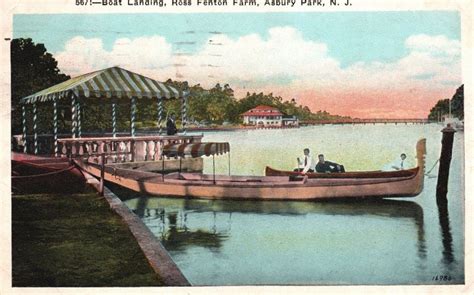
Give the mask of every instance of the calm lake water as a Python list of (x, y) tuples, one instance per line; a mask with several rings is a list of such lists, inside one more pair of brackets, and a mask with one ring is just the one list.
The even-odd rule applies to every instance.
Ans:
[[(316, 285), (361, 284), (454, 284), (464, 282), (464, 223), (463, 132), (456, 133), (449, 182), (448, 207), (438, 208), (435, 197), (438, 165), (425, 180), (424, 192), (415, 198), (394, 199), (379, 201), (334, 202), (222, 201), (162, 198), (142, 196), (120, 190), (119, 194), (162, 242), (189, 281), (194, 285), (290, 285), (295, 284)], [(204, 141), (229, 141), (231, 146), (231, 174), (262, 175), (266, 164), (279, 169), (292, 169), (296, 164), (296, 157), (301, 156), (303, 148), (309, 147), (313, 154), (324, 153), (327, 159), (344, 164), (347, 170), (377, 170), (404, 151), (415, 165), (415, 143), (421, 137), (427, 138), (426, 168), (430, 169), (439, 157), (442, 133), (440, 125), (330, 125), (281, 130), (260, 130), (204, 133)], [(217, 173), (228, 174), (228, 159), (225, 155), (216, 158)], [(212, 173), (212, 157), (205, 160), (205, 173)]]

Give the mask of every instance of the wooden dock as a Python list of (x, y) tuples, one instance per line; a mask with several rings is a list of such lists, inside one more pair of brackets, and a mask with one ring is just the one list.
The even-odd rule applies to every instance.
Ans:
[(414, 118), (404, 119), (391, 119), (373, 118), (369, 119), (347, 118), (349, 119), (325, 120), (306, 120), (300, 121), (300, 126), (318, 125), (335, 124), (365, 124), (406, 124), (404, 125), (411, 124), (428, 124), (433, 122), (427, 119)]

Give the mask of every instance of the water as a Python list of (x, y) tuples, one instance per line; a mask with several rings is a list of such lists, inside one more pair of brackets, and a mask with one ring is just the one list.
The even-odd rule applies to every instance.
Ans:
[[(456, 133), (449, 181), (448, 206), (439, 208), (436, 204), (436, 177), (425, 177), (425, 190), (416, 198), (376, 201), (332, 202), (222, 201), (162, 198), (142, 196), (121, 191), (120, 195), (162, 242), (184, 274), (193, 285), (269, 285), (412, 284), (454, 284), (464, 282), (464, 248), (463, 133)], [(284, 130), (261, 130), (205, 133), (204, 141), (228, 141), (231, 145), (231, 174), (262, 175), (266, 164), (279, 169), (290, 169), (296, 165), (296, 157), (301, 156), (303, 148), (309, 147), (313, 154), (324, 153), (328, 159), (344, 164), (347, 170), (370, 170), (379, 169), (405, 151), (414, 164), (415, 144), (420, 137), (427, 138), (426, 168), (430, 168), (439, 157), (441, 145), (441, 125), (350, 125), (318, 126)], [(225, 175), (228, 171), (228, 156), (216, 157), (216, 171)], [(212, 158), (205, 159), (205, 172), (212, 173)], [(431, 176), (438, 174), (436, 166)]]

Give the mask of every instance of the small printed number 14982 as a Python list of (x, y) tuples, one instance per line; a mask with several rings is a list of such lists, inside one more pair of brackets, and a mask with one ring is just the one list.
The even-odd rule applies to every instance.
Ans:
[(452, 280), (451, 276), (447, 275), (435, 275), (437, 276), (433, 276), (432, 279), (434, 281), (450, 281)]

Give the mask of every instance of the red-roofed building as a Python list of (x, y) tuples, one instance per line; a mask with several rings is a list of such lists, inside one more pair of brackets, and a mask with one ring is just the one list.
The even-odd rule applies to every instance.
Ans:
[(241, 115), (243, 119), (244, 124), (264, 126), (282, 126), (282, 120), (283, 114), (277, 109), (270, 106), (261, 105), (249, 110)]

